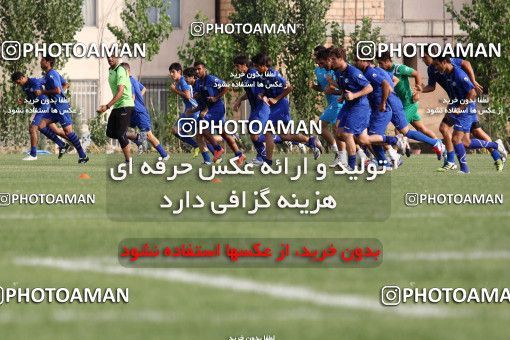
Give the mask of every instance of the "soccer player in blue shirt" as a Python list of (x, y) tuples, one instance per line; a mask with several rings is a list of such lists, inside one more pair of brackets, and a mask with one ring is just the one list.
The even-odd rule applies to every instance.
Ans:
[[(236, 71), (244, 75), (241, 77), (243, 84), (245, 93), (235, 101), (233, 107), (236, 112), (244, 100), (248, 100), (250, 105), (250, 111), (249, 122), (257, 121), (261, 129), (265, 126), (269, 118), (270, 110), (269, 105), (259, 97), (264, 91), (263, 87), (258, 86), (262, 81), (260, 75), (255, 68), (251, 67), (251, 61), (247, 56), (239, 55), (234, 58), (233, 62)], [(261, 134), (249, 134), (257, 154), (252, 163), (256, 165), (262, 165), (266, 156), (266, 149), (264, 143), (265, 137)]]
[[(443, 166), (437, 170), (442, 172), (457, 169), (454, 160), (455, 153), (452, 141), (452, 135), (454, 123), (453, 116), (447, 112), (444, 117), (440, 125), (439, 130), (443, 136), (446, 147), (446, 155)], [(433, 59), (427, 53), (421, 57), (427, 67), (428, 78), (428, 82), (427, 86), (423, 87), (422, 93), (434, 92), (437, 83), (446, 91), (449, 97), (450, 86), (445, 74), (440, 72), (433, 64)], [(476, 82), (474, 72), (469, 61), (458, 58), (449, 58), (450, 62), (453, 66), (461, 68), (468, 76), (475, 89), (478, 94), (482, 93), (483, 87)], [(485, 148), (486, 142), (492, 142), (491, 138), (480, 126), (477, 115), (475, 115), (470, 133), (483, 143), (475, 143), (469, 146), (469, 148)], [(498, 147), (495, 149), (488, 148), (495, 163), (497, 170), (503, 166), (498, 160), (500, 159), (505, 163), (507, 156), (507, 152), (502, 142), (499, 138), (496, 142)]]
[[(134, 110), (130, 120), (130, 127), (133, 128), (137, 127), (140, 131), (140, 134), (129, 132), (126, 133), (127, 138), (133, 141), (140, 147), (143, 140), (147, 139), (158, 152), (163, 160), (164, 161), (168, 161), (169, 156), (160, 143), (160, 141), (156, 138), (152, 132), (152, 126), (150, 116), (144, 103), (143, 95), (147, 89), (137, 80), (131, 76), (129, 64), (124, 62), (120, 64), (127, 71), (131, 85), (134, 101)], [(143, 137), (139, 136), (143, 133)], [(142, 152), (143, 148), (141, 148)]]
[(475, 148), (479, 146), (482, 148), (490, 148), (494, 149), (496, 159), (495, 163), (497, 171), (503, 171), (503, 162), (497, 150), (499, 145), (495, 142), (487, 142), (482, 140), (470, 138), (470, 132), (477, 116), (476, 103), (475, 104), (476, 92), (475, 87), (461, 67), (454, 66), (448, 57), (441, 56), (433, 58), (433, 65), (445, 78), (448, 88), (447, 92), (451, 101), (448, 107), (448, 111), (454, 113), (449, 115), (454, 122), (454, 131), (452, 137), (452, 141), (459, 163), (461, 173), (469, 173), (469, 170), (466, 159), (466, 147)]
[(50, 56), (46, 56), (41, 58), (40, 64), (42, 69), (45, 73), (45, 90), (36, 90), (34, 95), (47, 95), (50, 100), (50, 110), (52, 115), (50, 119), (43, 118), (40, 124), (40, 128), (43, 129), (53, 122), (58, 122), (61, 126), (67, 138), (74, 146), (79, 156), (78, 163), (87, 163), (89, 159), (82, 147), (78, 136), (74, 133), (70, 114), (71, 108), (64, 94), (64, 90), (61, 81), (62, 77), (53, 67), (56, 59)]
[[(197, 101), (194, 97), (194, 90), (192, 86), (195, 81), (195, 72), (194, 68), (186, 68), (184, 76), (181, 64), (179, 63), (172, 63), (169, 68), (170, 76), (174, 83), (170, 86), (171, 91), (180, 96), (184, 104), (184, 112), (180, 114), (177, 125), (172, 128), (173, 134), (179, 139), (193, 147), (193, 158), (196, 158), (201, 151), (205, 164), (211, 163), (211, 161), (206, 149), (204, 147), (200, 148), (199, 144), (193, 137), (180, 135), (180, 131), (184, 122), (181, 118), (193, 119), (198, 122), (199, 114), (198, 105)], [(188, 83), (187, 80), (191, 80), (192, 84)]]
[(14, 72), (11, 76), (11, 80), (15, 83), (20, 86), (25, 94), (27, 99), (32, 103), (35, 111), (35, 114), (29, 126), (29, 131), (31, 142), (30, 154), (22, 160), (28, 161), (37, 160), (37, 149), (38, 137), (37, 130), (41, 131), (46, 137), (56, 143), (59, 147), (59, 160), (68, 150), (70, 145), (62, 141), (58, 136), (66, 138), (63, 130), (59, 128), (53, 123), (49, 124), (43, 128), (38, 127), (43, 119), (51, 120), (52, 116), (50, 112), (50, 107), (49, 98), (45, 95), (35, 96), (35, 90), (43, 90), (44, 79), (38, 78), (30, 78), (26, 76), (21, 72)]
[[(292, 87), (281, 74), (272, 68), (272, 62), (270, 57), (263, 53), (259, 53), (252, 58), (252, 62), (255, 68), (261, 76), (261, 81), (264, 86), (264, 92), (259, 94), (259, 98), (266, 102), (270, 107), (270, 112), (268, 120), (272, 122), (273, 126), (277, 127), (279, 122), (286, 124), (291, 121), (289, 102), (287, 96), (292, 91)], [(290, 141), (305, 144), (312, 149), (315, 160), (321, 155), (315, 136), (308, 137), (302, 134), (280, 134), (282, 141)], [(267, 131), (265, 135), (266, 147), (266, 156), (263, 161), (271, 166), (273, 162), (272, 157), (275, 144), (273, 135), (271, 131)]]
[(356, 140), (361, 134), (366, 134), (366, 130), (369, 124), (371, 109), (368, 100), (367, 95), (373, 91), (372, 87), (361, 71), (355, 67), (347, 63), (346, 58), (346, 51), (342, 48), (333, 48), (331, 52), (332, 67), (335, 71), (338, 89), (335, 93), (341, 95), (345, 102), (341, 109), (337, 118), (337, 122), (338, 132), (345, 143), (348, 156), (348, 166), (352, 169), (356, 169)]
[[(223, 123), (225, 119), (225, 105), (222, 97), (228, 92), (228, 88), (225, 82), (219, 78), (208, 73), (205, 63), (197, 60), (193, 65), (197, 73), (198, 78), (197, 81), (198, 95), (201, 101), (206, 107), (200, 111), (200, 119), (204, 119), (213, 124)], [(239, 166), (244, 163), (246, 157), (239, 148), (233, 136), (229, 135), (224, 131), (221, 131), (221, 135), (234, 153), (237, 159), (236, 161)], [(210, 131), (204, 131), (204, 137), (212, 144), (215, 149), (213, 162), (218, 162), (225, 151), (215, 140)]]
[[(345, 150), (345, 143), (341, 139), (337, 137), (336, 122), (339, 112), (343, 104), (338, 101), (339, 95), (333, 94), (333, 90), (329, 87), (330, 82), (335, 82), (336, 80), (335, 72), (331, 67), (331, 48), (326, 48), (322, 45), (315, 48), (315, 61), (317, 65), (314, 71), (316, 82), (312, 87), (316, 91), (324, 93), (327, 102), (327, 106), (319, 118), (323, 138), (327, 141), (335, 154), (335, 158), (330, 167), (335, 167), (340, 163), (347, 164), (347, 154)], [(333, 127), (333, 134), (328, 130), (330, 125)]]

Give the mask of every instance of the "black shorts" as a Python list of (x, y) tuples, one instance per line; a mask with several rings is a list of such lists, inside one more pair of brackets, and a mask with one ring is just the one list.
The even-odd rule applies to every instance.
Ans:
[(112, 110), (109, 116), (107, 126), (107, 130), (106, 134), (114, 138), (118, 138), (120, 136), (124, 135), (128, 128), (131, 120), (131, 116), (134, 110), (134, 107), (123, 107), (117, 108)]

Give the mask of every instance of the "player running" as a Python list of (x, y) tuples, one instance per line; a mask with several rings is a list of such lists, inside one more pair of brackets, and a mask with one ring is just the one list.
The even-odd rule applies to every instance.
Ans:
[(61, 125), (66, 137), (74, 146), (79, 156), (78, 163), (87, 163), (89, 159), (82, 147), (78, 136), (74, 133), (70, 114), (71, 108), (64, 94), (64, 90), (61, 81), (63, 78), (53, 67), (56, 59), (50, 56), (41, 57), (40, 65), (45, 74), (45, 89), (43, 90), (39, 89), (34, 91), (35, 96), (45, 95), (49, 97), (50, 103), (50, 111), (51, 115), (42, 119), (39, 125), (41, 131), (51, 124), (57, 122)]
[[(272, 62), (270, 57), (260, 52), (252, 58), (252, 62), (260, 75), (261, 81), (264, 86), (264, 92), (259, 94), (259, 98), (265, 102), (270, 106), (270, 112), (268, 120), (272, 122), (273, 126), (278, 126), (278, 122), (283, 122), (285, 125), (291, 121), (289, 102), (287, 96), (292, 91), (292, 87), (281, 74), (272, 68)], [(321, 154), (314, 136), (308, 137), (301, 134), (279, 134), (282, 140), (306, 144), (313, 151), (314, 159), (318, 159)], [(265, 133), (266, 149), (266, 156), (263, 161), (271, 166), (273, 163), (272, 158), (275, 145), (274, 138), (271, 130)]]
[(50, 140), (59, 146), (59, 159), (67, 152), (70, 147), (70, 145), (61, 140), (58, 136), (66, 138), (64, 131), (53, 123), (41, 129), (39, 126), (43, 118), (50, 120), (51, 118), (49, 98), (45, 95), (36, 96), (34, 91), (43, 89), (44, 79), (38, 78), (30, 78), (26, 76), (21, 72), (14, 72), (11, 76), (11, 80), (21, 87), (26, 96), (26, 100), (32, 103), (35, 111), (35, 114), (29, 126), (29, 130), (31, 145), (30, 154), (23, 158), (24, 161), (30, 161), (37, 160), (38, 130), (42, 133)]
[[(249, 58), (243, 55), (238, 55), (233, 60), (234, 66), (238, 72), (244, 74), (242, 78), (245, 93), (234, 102), (233, 108), (237, 111), (243, 101), (247, 99), (250, 105), (250, 111), (249, 122), (258, 122), (260, 128), (265, 127), (268, 120), (269, 119), (270, 109), (269, 105), (259, 97), (264, 91), (264, 89), (258, 86), (262, 81), (258, 72), (251, 66), (251, 62)], [(265, 138), (260, 134), (249, 134), (256, 151), (256, 158), (252, 160), (252, 163), (256, 165), (262, 165), (266, 156), (266, 148), (264, 144)]]
[[(446, 113), (440, 125), (439, 129), (443, 137), (446, 148), (446, 155), (443, 166), (436, 170), (442, 172), (457, 169), (454, 158), (455, 156), (454, 147), (452, 141), (452, 137), (454, 122), (453, 115)], [(434, 92), (437, 83), (448, 93), (450, 87), (446, 76), (434, 67), (432, 58), (429, 54), (424, 54), (422, 59), (427, 66), (428, 80), (428, 84), (423, 88), (422, 93)], [(461, 68), (467, 74), (477, 93), (483, 92), (483, 87), (476, 82), (475, 76), (471, 65), (468, 61), (458, 58), (450, 58), (450, 62), (453, 66)], [(495, 149), (489, 149), (497, 169), (504, 166), (498, 162), (500, 158), (504, 164), (507, 157), (507, 152), (502, 142), (499, 138), (496, 142), (498, 147)], [(477, 115), (473, 118), (473, 122), (470, 132), (479, 140), (487, 142), (493, 141), (480, 126)], [(479, 144), (473, 145), (473, 148), (484, 147)]]
[(144, 103), (143, 95), (147, 89), (137, 80), (131, 76), (130, 69), (130, 65), (127, 63), (121, 63), (121, 66), (125, 68), (130, 81), (134, 100), (134, 111), (131, 117), (130, 123), (130, 127), (134, 128), (137, 127), (140, 131), (140, 133), (126, 132), (126, 136), (137, 144), (140, 150), (143, 152), (143, 148), (142, 146), (145, 140), (148, 140), (151, 144), (159, 153), (163, 161), (168, 161), (169, 156), (152, 132), (152, 126), (149, 113)]
[(450, 61), (450, 58), (440, 56), (433, 59), (433, 65), (443, 76), (448, 86), (446, 90), (450, 99), (447, 115), (454, 123), (454, 131), (452, 137), (453, 146), (459, 162), (461, 173), (469, 173), (469, 169), (466, 158), (466, 147), (473, 148), (490, 148), (494, 149), (493, 154), (496, 159), (495, 164), (497, 171), (501, 172), (503, 169), (503, 162), (497, 149), (499, 145), (495, 142), (487, 142), (482, 140), (470, 138), (470, 132), (474, 122), (477, 120), (477, 113), (475, 101), (476, 93), (475, 87), (465, 72), (459, 67), (454, 66)]

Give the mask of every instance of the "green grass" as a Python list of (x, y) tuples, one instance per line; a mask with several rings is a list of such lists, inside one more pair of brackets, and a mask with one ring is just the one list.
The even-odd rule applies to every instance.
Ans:
[[(46, 267), (21, 266), (14, 262), (19, 258), (116, 258), (118, 241), (126, 238), (219, 237), (302, 238), (311, 237), (363, 237), (378, 238), (384, 246), (385, 259), (380, 267), (372, 269), (266, 269), (244, 268), (184, 269), (185, 272), (214, 276), (219, 275), (265, 283), (304, 287), (323, 293), (336, 294), (352, 294), (378, 302), (381, 287), (388, 284), (423, 287), (510, 287), (509, 259), (482, 259), (419, 261), (402, 261), (397, 258), (402, 254), (456, 252), (464, 253), (506, 251), (510, 243), (508, 202), (501, 206), (435, 206), (405, 207), (403, 197), (406, 192), (431, 193), (501, 193), (510, 197), (510, 176), (508, 170), (497, 174), (488, 155), (467, 155), (472, 170), (469, 176), (434, 173), (439, 164), (432, 155), (419, 155), (406, 160), (404, 166), (391, 174), (391, 192), (363, 189), (370, 192), (370, 202), (356, 204), (369, 216), (377, 205), (391, 207), (388, 219), (360, 218), (360, 222), (344, 222), (340, 215), (327, 222), (296, 219), (292, 222), (272, 222), (267, 219), (244, 222), (238, 218), (227, 221), (167, 220), (160, 218), (156, 221), (110, 219), (106, 208), (109, 186), (106, 179), (106, 155), (92, 155), (90, 164), (78, 165), (74, 156), (69, 155), (58, 162), (54, 156), (42, 157), (36, 162), (22, 163), (19, 155), (0, 155), (0, 192), (88, 192), (97, 194), (97, 205), (80, 207), (68, 206), (12, 206), (0, 208), (1, 237), (0, 242), (0, 286), (8, 287), (130, 287), (130, 303), (125, 305), (108, 305), (10, 304), (0, 306), (0, 339), (137, 339), (141, 338), (190, 339), (227, 339), (231, 336), (260, 336), (273, 333), (279, 339), (508, 339), (510, 311), (506, 305), (471, 304), (425, 305), (445, 309), (451, 314), (437, 318), (406, 315), (345, 307), (330, 307), (303, 301), (286, 300), (261, 294), (234, 291), (139, 276), (115, 275), (108, 273), (70, 271)], [(348, 203), (351, 196), (344, 186), (355, 185), (339, 178), (343, 185), (328, 187)], [(133, 201), (154, 202), (137, 192), (129, 197)], [(189, 154), (175, 156), (170, 163), (190, 161)], [(313, 186), (311, 182), (294, 186), (299, 190)], [(222, 182), (226, 191), (236, 179)], [(92, 177), (88, 180), (78, 179), (83, 171)], [(136, 217), (137, 213), (136, 209), (128, 212)], [(291, 158), (296, 163), (300, 156)]]

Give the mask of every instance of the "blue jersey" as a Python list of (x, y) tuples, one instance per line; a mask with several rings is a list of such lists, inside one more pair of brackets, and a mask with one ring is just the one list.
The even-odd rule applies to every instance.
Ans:
[[(427, 69), (428, 79), (428, 85), (431, 86), (435, 86), (437, 82), (444, 90), (448, 92), (447, 86), (446, 79), (447, 78), (445, 74), (438, 71), (433, 65), (429, 65)], [(455, 66), (460, 67), (463, 61), (463, 59), (459, 58), (450, 58), (450, 62)], [(450, 96), (450, 93), (447, 94)]]
[[(277, 71), (271, 68), (261, 77), (262, 84), (264, 85), (264, 95), (268, 98), (276, 98), (284, 92), (287, 82), (285, 78)], [(278, 109), (288, 107), (288, 98), (284, 97), (275, 104), (271, 106), (271, 110), (274, 111)]]
[[(330, 69), (331, 70), (326, 70), (325, 68), (321, 67), (316, 67), (314, 71), (316, 78), (317, 83), (320, 87), (323, 92), (327, 86), (328, 88), (329, 84), (329, 83), (327, 79), (327, 76), (331, 76), (331, 77), (335, 82), (336, 80), (336, 76), (334, 70)], [(326, 99), (329, 106), (330, 105), (339, 106), (340, 104), (338, 101), (339, 96), (338, 95), (330, 94), (325, 94)]]
[(383, 94), (383, 90), (382, 85), (385, 80), (392, 89), (394, 85), (389, 73), (379, 67), (368, 66), (364, 71), (364, 75), (372, 86), (373, 90), (368, 96), (371, 107), (373, 111), (378, 111), (380, 105), (382, 101)]
[[(468, 94), (474, 87), (474, 86), (465, 72), (459, 67), (453, 65), (453, 69), (451, 73), (445, 73), (447, 85), (449, 90), (447, 91), (450, 97), (450, 100), (455, 102), (450, 106), (455, 107), (461, 106), (461, 101), (466, 100)], [(472, 113), (473, 103), (470, 103), (468, 113)]]
[(36, 96), (34, 92), (37, 90), (43, 90), (44, 78), (28, 78), (28, 80), (22, 88), (28, 99), (34, 103), (34, 107), (40, 111), (46, 111), (50, 108), (48, 96), (44, 95)]
[(259, 98), (259, 95), (264, 93), (263, 82), (262, 78), (254, 68), (250, 68), (245, 76), (242, 77), (245, 93), (246, 91), (247, 98), (250, 104), (251, 110), (253, 112), (257, 112), (261, 110), (264, 105), (268, 105), (264, 101)]
[[(370, 83), (359, 69), (349, 64), (344, 71), (337, 70), (335, 73), (339, 87), (340, 89), (354, 93), (358, 92), (370, 84)], [(345, 101), (344, 107), (348, 108), (354, 106), (359, 103), (368, 103), (368, 100), (366, 96), (362, 96), (350, 101)]]
[(129, 76), (134, 97), (134, 109), (135, 113), (148, 113), (144, 103), (143, 95), (142, 92), (145, 87), (137, 80), (133, 77)]
[(224, 111), (224, 102), (222, 98), (220, 98), (215, 102), (208, 101), (206, 97), (214, 97), (218, 95), (222, 91), (222, 87), (226, 86), (226, 83), (221, 79), (213, 75), (207, 74), (204, 78), (196, 80), (198, 92), (201, 100), (205, 103), (209, 111), (218, 112)]
[(64, 111), (69, 111), (70, 107), (66, 97), (65, 98), (64, 91), (62, 85), (63, 78), (56, 70), (52, 69), (45, 75), (45, 81), (44, 83), (46, 91), (55, 89), (60, 88), (60, 94), (48, 95), (50, 100), (51, 108), (57, 110), (62, 113)]
[(190, 93), (190, 99), (188, 99), (182, 98), (185, 108), (185, 110), (189, 110), (197, 107), (198, 105), (197, 101), (193, 98), (194, 92), (193, 87), (187, 83), (182, 75), (176, 85), (176, 89), (182, 92), (187, 91), (191, 92)]

